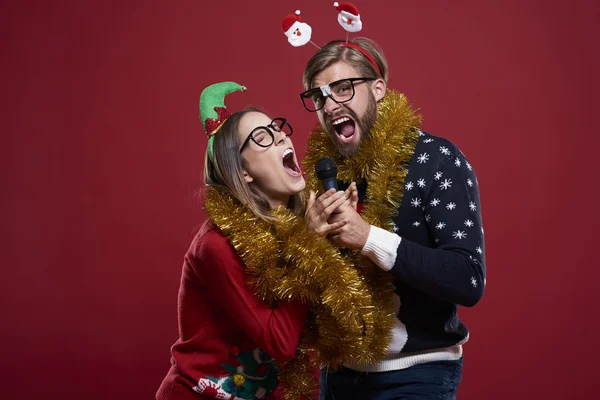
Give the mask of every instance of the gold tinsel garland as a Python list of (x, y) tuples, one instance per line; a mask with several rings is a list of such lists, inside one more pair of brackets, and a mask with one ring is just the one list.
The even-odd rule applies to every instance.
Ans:
[[(282, 299), (292, 299), (311, 304), (311, 315), (301, 338), (295, 358), (289, 362), (280, 364), (282, 381), (286, 399), (309, 398), (316, 388), (314, 374), (310, 371), (320, 364), (335, 368), (348, 361), (359, 363), (371, 362), (381, 355), (372, 353), (372, 345), (380, 328), (375, 326), (377, 306), (371, 295), (372, 290), (359, 271), (328, 242), (306, 228), (303, 219), (295, 216), (292, 212), (281, 207), (274, 211), (275, 222), (267, 222), (257, 217), (246, 207), (230, 196), (211, 187), (206, 194), (206, 210), (213, 222), (228, 238), (245, 264), (248, 280), (257, 295), (273, 307)], [(311, 359), (312, 352), (316, 357)]]
[[(312, 304), (309, 320), (301, 338), (295, 358), (279, 365), (282, 371), (280, 378), (284, 387), (286, 400), (310, 398), (317, 386), (311, 370), (319, 365), (336, 368), (346, 361), (359, 364), (375, 362), (383, 358), (388, 346), (395, 317), (392, 302), (393, 283), (390, 275), (356, 252), (349, 257), (344, 257), (324, 239), (307, 230), (302, 220), (283, 208), (275, 210), (276, 222), (267, 222), (258, 218), (233, 198), (214, 189), (208, 189), (206, 201), (207, 212), (213, 221), (228, 237), (245, 264), (248, 278), (256, 294), (274, 307), (280, 299), (298, 299)], [(338, 179), (349, 182), (366, 178), (368, 182), (367, 198), (362, 216), (369, 223), (391, 231), (393, 224), (392, 220), (402, 199), (402, 190), (406, 173), (403, 167), (411, 160), (418, 137), (419, 116), (411, 109), (403, 95), (389, 90), (379, 107), (377, 121), (358, 153), (351, 159), (344, 159), (337, 152), (324, 131), (314, 130), (309, 140), (309, 153), (303, 164), (306, 172), (313, 174), (315, 163), (322, 157), (331, 157), (338, 166)], [(314, 175), (307, 182), (307, 190), (319, 191), (320, 183)]]
[[(365, 179), (368, 184), (362, 217), (366, 222), (389, 231), (393, 230), (393, 220), (402, 201), (404, 182), (407, 172), (406, 168), (412, 157), (418, 140), (421, 117), (409, 104), (405, 96), (395, 91), (388, 89), (384, 99), (380, 102), (376, 121), (368, 136), (364, 139), (358, 152), (350, 158), (343, 157), (336, 149), (326, 132), (319, 128), (315, 129), (309, 137), (307, 155), (303, 163), (303, 169), (307, 175), (307, 190), (320, 191), (321, 184), (314, 172), (317, 161), (324, 157), (332, 158), (337, 165), (338, 170), (337, 179), (348, 183)], [(353, 263), (369, 286), (370, 294), (375, 306), (375, 329), (370, 349), (376, 360), (385, 356), (385, 352), (391, 338), (391, 331), (395, 318), (392, 302), (394, 288), (391, 274), (380, 269), (368, 258), (355, 251), (352, 256)]]

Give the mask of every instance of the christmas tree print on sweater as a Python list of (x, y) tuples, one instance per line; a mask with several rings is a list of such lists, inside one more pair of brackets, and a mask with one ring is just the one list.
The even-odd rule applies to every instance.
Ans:
[(197, 386), (193, 387), (193, 390), (204, 395), (217, 399), (230, 400), (263, 399), (275, 389), (278, 384), (278, 371), (274, 364), (272, 359), (263, 351), (259, 348), (238, 354), (235, 359), (240, 365), (221, 364), (221, 366), (230, 374), (219, 378), (209, 377), (204, 377), (199, 379)]

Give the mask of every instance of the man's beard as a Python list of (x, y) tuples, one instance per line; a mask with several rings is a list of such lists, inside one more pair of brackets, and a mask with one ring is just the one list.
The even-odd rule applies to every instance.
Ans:
[(359, 142), (347, 143), (342, 143), (338, 138), (338, 134), (331, 124), (330, 121), (339, 115), (333, 115), (327, 118), (325, 129), (336, 149), (344, 158), (349, 158), (357, 153), (365, 139), (370, 136), (370, 132), (377, 118), (377, 103), (373, 94), (369, 92), (369, 98), (366, 109), (362, 118), (359, 118), (357, 114), (353, 110), (342, 105), (343, 109), (339, 114), (349, 115), (354, 121), (356, 125), (354, 134), (356, 134), (356, 128), (360, 129), (361, 136)]

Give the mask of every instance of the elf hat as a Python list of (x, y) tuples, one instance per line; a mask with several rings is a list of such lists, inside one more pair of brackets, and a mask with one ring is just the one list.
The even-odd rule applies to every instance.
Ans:
[(199, 107), (200, 117), (206, 133), (210, 138), (217, 133), (220, 128), (225, 121), (231, 114), (225, 107), (224, 102), (224, 98), (226, 95), (239, 90), (244, 92), (247, 88), (234, 82), (227, 81), (213, 84), (209, 86), (202, 91), (199, 101)]

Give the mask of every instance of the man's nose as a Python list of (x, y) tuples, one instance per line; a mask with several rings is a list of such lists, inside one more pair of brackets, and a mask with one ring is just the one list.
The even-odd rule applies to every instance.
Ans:
[(339, 104), (333, 100), (334, 99), (330, 96), (326, 96), (328, 97), (325, 97), (324, 110), (326, 113), (330, 114), (339, 108)]

